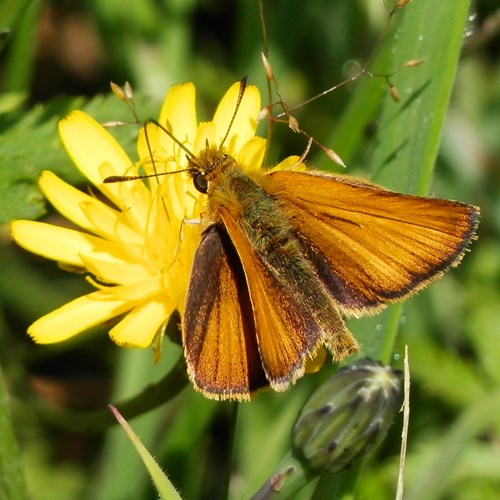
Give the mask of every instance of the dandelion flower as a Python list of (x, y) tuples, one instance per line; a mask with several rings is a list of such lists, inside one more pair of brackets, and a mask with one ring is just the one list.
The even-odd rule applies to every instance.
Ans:
[[(83, 112), (75, 111), (59, 123), (59, 131), (63, 144), (74, 163), (100, 193), (98, 198), (82, 192), (68, 184), (49, 171), (42, 172), (39, 183), (41, 190), (53, 206), (78, 228), (61, 227), (42, 222), (23, 220), (13, 222), (11, 228), (14, 240), (25, 249), (66, 266), (75, 266), (85, 270), (96, 290), (72, 301), (39, 319), (29, 327), (28, 333), (37, 343), (53, 343), (68, 339), (94, 326), (119, 318), (108, 334), (116, 344), (126, 347), (148, 347), (175, 309), (182, 314), (189, 276), (195, 250), (200, 238), (200, 224), (185, 224), (185, 220), (199, 220), (203, 207), (203, 196), (193, 186), (191, 178), (186, 172), (154, 177), (150, 179), (103, 184), (105, 177), (172, 172), (186, 169), (187, 163), (186, 153), (160, 128), (152, 123), (140, 132), (138, 142), (139, 162), (132, 162), (111, 135), (99, 124)], [(221, 100), (212, 121), (198, 124), (195, 107), (195, 87), (190, 83), (172, 87), (167, 94), (158, 121), (196, 156), (207, 144), (219, 146), (228, 130), (238, 96), (239, 84), (233, 85)], [(234, 122), (224, 143), (224, 150), (235, 159), (244, 170), (250, 171), (261, 168), (267, 141), (254, 135), (257, 124), (256, 118), (260, 110), (260, 97), (257, 89), (250, 85), (246, 90)]]

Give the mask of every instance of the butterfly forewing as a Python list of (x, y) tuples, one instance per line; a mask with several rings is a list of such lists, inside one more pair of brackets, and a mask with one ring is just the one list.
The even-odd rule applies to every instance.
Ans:
[(223, 229), (213, 226), (205, 232), (196, 253), (187, 296), (182, 328), (185, 353), (189, 374), (196, 387), (208, 397), (219, 399), (247, 399), (251, 393), (268, 384), (262, 368), (257, 343), (250, 301), (242, 268), (231, 242)]
[(386, 303), (401, 299), (422, 288), (449, 267), (458, 264), (474, 234), (479, 213), (476, 207), (452, 201), (419, 197), (391, 192), (373, 184), (362, 182), (349, 177), (312, 172), (305, 173), (280, 171), (263, 177), (263, 188), (278, 199), (285, 213), (295, 227), (297, 236), (302, 242), (317, 273), (345, 312), (358, 315), (377, 310)]

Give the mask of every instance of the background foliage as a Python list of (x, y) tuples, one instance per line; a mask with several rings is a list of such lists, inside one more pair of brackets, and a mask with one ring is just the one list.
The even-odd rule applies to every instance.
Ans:
[[(500, 487), (499, 419), (500, 409), (500, 199), (498, 190), (500, 155), (500, 12), (495, 0), (443, 2), (416, 0), (394, 16), (392, 27), (370, 68), (374, 72), (391, 72), (407, 59), (424, 58), (422, 67), (400, 69), (392, 78), (402, 96), (399, 105), (393, 102), (382, 79), (365, 79), (344, 87), (294, 113), (303, 129), (339, 153), (348, 165), (348, 173), (368, 177), (399, 190), (452, 198), (479, 205), (483, 211), (478, 239), (460, 267), (403, 306), (378, 317), (349, 322), (368, 354), (400, 367), (404, 344), (409, 344), (412, 381), (411, 422), (406, 476), (407, 498), (497, 498)], [(3, 1), (0, 21), (0, 223), (17, 218), (43, 218), (60, 222), (37, 191), (36, 178), (47, 167), (85, 190), (85, 184), (62, 149), (56, 133), (56, 120), (74, 108), (82, 109), (102, 121), (131, 119), (125, 106), (109, 94), (109, 81), (133, 83), (141, 118), (154, 117), (169, 85), (189, 80), (197, 85), (200, 114), (207, 119), (227, 87), (246, 73), (266, 96), (266, 82), (260, 59), (263, 43), (256, 1), (165, 0)], [(134, 395), (165, 374), (181, 354), (176, 344), (165, 345), (163, 361), (154, 367), (150, 351), (124, 351), (112, 345), (102, 329), (57, 346), (35, 346), (24, 335), (29, 323), (86, 290), (84, 281), (11, 245), (7, 226), (2, 226), (0, 242), (0, 360), (9, 397), (1, 397), (0, 494), (8, 498), (59, 499), (135, 499), (155, 497), (146, 473), (130, 445), (118, 429), (89, 431), (81, 414)], [(249, 498), (270, 474), (290, 447), (290, 429), (305, 398), (334, 368), (326, 366), (319, 375), (305, 377), (284, 394), (262, 394), (251, 403), (240, 406), (235, 430), (233, 406), (208, 401), (188, 388), (168, 403), (131, 421), (133, 427), (187, 499), (226, 497), (224, 477), (231, 477), (230, 498)], [(367, 59), (386, 23), (388, 8), (377, 0), (312, 0), (264, 0), (271, 62), (286, 103), (295, 104), (345, 79)], [(379, 453), (359, 470), (327, 484), (339, 496), (353, 487), (358, 497), (391, 499), (395, 488), (401, 422), (397, 420)], [(273, 130), (270, 163), (288, 154), (302, 154), (307, 140), (278, 125)], [(135, 128), (121, 127), (112, 130), (133, 156)], [(336, 168), (324, 154), (314, 149), (308, 159), (315, 167)], [(310, 487), (301, 497), (314, 496)]]

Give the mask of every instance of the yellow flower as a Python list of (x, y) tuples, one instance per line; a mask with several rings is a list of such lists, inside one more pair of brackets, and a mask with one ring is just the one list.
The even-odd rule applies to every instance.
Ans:
[[(41, 318), (31, 325), (28, 332), (37, 343), (51, 343), (65, 340), (83, 331), (119, 316), (123, 316), (109, 332), (114, 343), (128, 347), (147, 347), (175, 309), (182, 313), (193, 256), (200, 237), (199, 224), (185, 223), (199, 218), (203, 207), (203, 196), (193, 186), (192, 180), (186, 172), (155, 177), (145, 182), (141, 180), (103, 184), (105, 177), (114, 176), (174, 172), (185, 169), (187, 165), (186, 153), (163, 131), (153, 124), (139, 134), (138, 146), (139, 162), (133, 163), (110, 134), (89, 116), (75, 110), (58, 125), (63, 144), (77, 167), (100, 192), (99, 199), (79, 191), (48, 171), (42, 173), (39, 183), (41, 190), (56, 209), (80, 229), (72, 229), (34, 221), (14, 221), (11, 227), (13, 237), (18, 244), (30, 251), (68, 266), (83, 268), (90, 275), (96, 291), (76, 299)], [(207, 144), (219, 146), (228, 130), (239, 92), (239, 84), (233, 85), (221, 100), (212, 121), (198, 124), (196, 116), (194, 86), (190, 83), (172, 87), (168, 92), (158, 121), (196, 156)], [(256, 118), (260, 110), (260, 97), (257, 89), (250, 85), (246, 90), (234, 122), (224, 143), (224, 149), (247, 171), (261, 168), (265, 150), (266, 140), (254, 136), (257, 124)]]

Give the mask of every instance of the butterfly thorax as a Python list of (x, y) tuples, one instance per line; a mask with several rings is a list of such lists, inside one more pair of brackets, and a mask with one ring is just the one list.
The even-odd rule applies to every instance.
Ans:
[(259, 254), (275, 254), (278, 259), (280, 253), (285, 252), (289, 258), (293, 256), (298, 259), (302, 259), (302, 251), (299, 243), (294, 236), (293, 227), (290, 221), (282, 211), (275, 198), (266, 192), (260, 185), (260, 180), (264, 174), (256, 173), (249, 175), (234, 161), (224, 165), (225, 171), (223, 176), (214, 176), (214, 180), (209, 184), (207, 202), (202, 218), (205, 225), (222, 224), (222, 211), (230, 215), (251, 243), (251, 247)]

